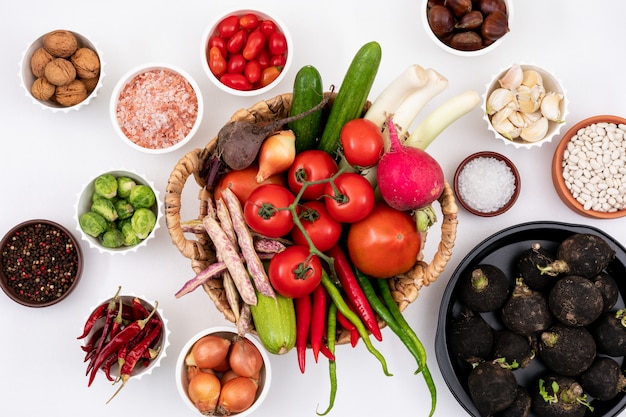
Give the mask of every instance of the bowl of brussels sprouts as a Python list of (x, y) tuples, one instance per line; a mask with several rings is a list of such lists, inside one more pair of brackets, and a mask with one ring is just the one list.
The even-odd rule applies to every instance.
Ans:
[(98, 249), (101, 253), (118, 254), (125, 254), (146, 245), (148, 240), (154, 237), (156, 229), (160, 228), (160, 221), (163, 210), (163, 205), (159, 198), (159, 192), (155, 189), (154, 184), (143, 175), (131, 170), (112, 170), (95, 175), (83, 188), (78, 197), (75, 209), (76, 228), (81, 234), (82, 239), (88, 242), (90, 247)]

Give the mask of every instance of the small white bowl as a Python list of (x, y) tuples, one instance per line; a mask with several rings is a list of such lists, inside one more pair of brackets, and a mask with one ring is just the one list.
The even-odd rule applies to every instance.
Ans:
[[(203, 116), (204, 104), (200, 88), (191, 75), (181, 68), (172, 65), (160, 63), (148, 63), (132, 69), (122, 76), (113, 89), (110, 105), (110, 118), (114, 129), (120, 138), (133, 149), (150, 154), (162, 154), (171, 152), (181, 148), (188, 143), (198, 130)], [(162, 82), (155, 83), (159, 85), (173, 75), (175, 84), (179, 87), (184, 80), (184, 86), (187, 90), (183, 91), (179, 100), (173, 101), (168, 101), (169, 105), (165, 109), (159, 108), (150, 109), (152, 118), (160, 116), (162, 126), (171, 123), (166, 112), (172, 110), (172, 106), (184, 103), (186, 107), (182, 110), (189, 118), (189, 122), (193, 124), (184, 129), (185, 137), (175, 136), (176, 132), (169, 132), (169, 142), (166, 146), (145, 144), (139, 140), (146, 140), (144, 135), (136, 140), (131, 139), (125, 132), (118, 119), (118, 107), (120, 103), (120, 96), (125, 93), (125, 89), (135, 80), (145, 80), (145, 74), (151, 74)], [(151, 120), (140, 124), (141, 120), (135, 120), (132, 115), (128, 118), (133, 122), (134, 126), (143, 129), (155, 127)], [(129, 108), (136, 103), (132, 101), (128, 104)], [(160, 91), (152, 92), (158, 95)], [(180, 123), (180, 117), (175, 121)], [(194, 97), (197, 104), (193, 104)], [(162, 100), (158, 103), (163, 104)], [(151, 87), (155, 86), (154, 82)]]
[(477, 57), (488, 53), (492, 51), (502, 44), (509, 34), (512, 29), (512, 24), (514, 15), (513, 4), (513, 0), (504, 0), (507, 10), (509, 33), (507, 33), (497, 40), (489, 45), (480, 49), (471, 51), (467, 51), (456, 49), (448, 45), (441, 39), (437, 37), (431, 28), (428, 19), (428, 7), (429, 1), (425, 2), (421, 13), (423, 26), (427, 34), (435, 44), (445, 51), (457, 56), (466, 57)]
[[(207, 76), (220, 90), (237, 96), (248, 97), (260, 95), (270, 91), (284, 79), (292, 64), (293, 60), (293, 42), (290, 32), (287, 27), (283, 22), (276, 14), (265, 11), (254, 9), (232, 9), (221, 14), (210, 22), (202, 36), (201, 42), (200, 55), (201, 65)], [(278, 77), (272, 82), (264, 87), (248, 90), (239, 90), (231, 88), (222, 83), (213, 73), (209, 67), (207, 59), (209, 39), (217, 33), (217, 26), (224, 18), (234, 15), (240, 17), (249, 13), (255, 13), (260, 20), (272, 20), (280, 31), (285, 36), (287, 45), (286, 61)]]
[[(141, 247), (146, 246), (149, 240), (153, 239), (160, 226), (163, 209), (163, 204), (160, 198), (160, 194), (153, 182), (148, 180), (144, 175), (132, 170), (119, 169), (121, 170), (111, 170), (100, 173), (92, 177), (87, 184), (83, 186), (82, 190), (77, 197), (77, 202), (74, 207), (75, 211), (74, 218), (76, 226), (76, 230), (80, 232), (82, 240), (86, 241), (91, 248), (95, 248), (101, 253), (107, 253), (113, 255), (119, 254), (124, 255), (130, 252), (135, 252)], [(156, 197), (156, 202), (152, 209), (156, 217), (156, 224), (148, 237), (142, 240), (137, 244), (133, 246), (125, 246), (117, 248), (108, 248), (103, 246), (98, 238), (93, 237), (84, 232), (81, 227), (79, 221), (79, 217), (90, 210), (92, 196), (94, 192), (94, 182), (96, 178), (105, 174), (110, 174), (116, 177), (122, 176), (126, 176), (132, 179), (138, 184), (143, 184), (151, 187)]]
[[(177, 389), (182, 400), (196, 416), (203, 416), (190, 399), (187, 393), (188, 385), (186, 370), (185, 359), (195, 342), (206, 335), (218, 335), (232, 340), (238, 336), (237, 329), (233, 327), (223, 326), (218, 326), (206, 329), (199, 332), (188, 340), (181, 350), (176, 363), (174, 376)], [(260, 372), (258, 383), (257, 397), (254, 403), (246, 410), (242, 412), (229, 414), (233, 416), (243, 417), (255, 414), (269, 393), (272, 377), (272, 370), (268, 353), (258, 339), (250, 334), (246, 334), (245, 338), (254, 344), (261, 354), (264, 364)], [(221, 414), (214, 414), (217, 416)]]
[(97, 95), (103, 84), (103, 79), (105, 75), (104, 68), (105, 64), (100, 51), (95, 43), (85, 36), (76, 32), (70, 31), (76, 38), (78, 42), (78, 47), (87, 47), (93, 50), (98, 55), (100, 62), (100, 71), (96, 85), (83, 101), (72, 106), (64, 106), (52, 100), (40, 100), (34, 97), (31, 91), (31, 88), (37, 77), (33, 74), (30, 64), (34, 52), (43, 46), (43, 39), (48, 32), (35, 40), (32, 44), (28, 45), (27, 49), (22, 53), (22, 57), (19, 63), (19, 70), (18, 75), (20, 79), (20, 84), (25, 91), (26, 96), (30, 98), (33, 103), (44, 109), (54, 112), (61, 112), (65, 113), (81, 109), (90, 103)]
[(528, 142), (520, 138), (509, 139), (496, 131), (491, 122), (491, 118), (487, 113), (487, 99), (494, 90), (500, 86), (499, 81), (513, 65), (502, 69), (492, 77), (485, 87), (485, 92), (482, 97), (483, 120), (486, 122), (488, 130), (492, 132), (496, 139), (503, 141), (506, 145), (510, 145), (516, 148), (523, 148), (528, 149), (541, 146), (552, 141), (555, 136), (559, 134), (561, 128), (565, 125), (565, 121), (569, 113), (568, 107), (569, 102), (566, 90), (559, 79), (551, 72), (542, 67), (531, 64), (519, 64), (523, 70), (533, 69), (541, 74), (546, 92), (555, 92), (563, 95), (560, 105), (561, 122), (550, 121), (547, 133), (543, 139), (535, 142)]

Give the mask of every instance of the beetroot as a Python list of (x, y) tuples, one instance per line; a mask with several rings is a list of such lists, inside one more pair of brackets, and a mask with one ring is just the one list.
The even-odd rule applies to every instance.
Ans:
[(596, 358), (596, 344), (592, 335), (585, 327), (575, 327), (567, 326), (561, 323), (556, 323), (548, 329), (541, 333), (538, 343), (539, 349), (539, 356), (547, 367), (555, 373), (565, 376), (575, 376), (587, 370)]
[(551, 290), (548, 297), (548, 301), (550, 309), (555, 317), (564, 324), (571, 326), (586, 326), (592, 323), (599, 317), (603, 310), (604, 304), (602, 294), (592, 281), (581, 276), (573, 275), (568, 275), (559, 279)]
[(444, 176), (442, 168), (434, 158), (422, 149), (404, 146), (400, 141), (392, 117), (388, 117), (387, 124), (391, 145), (390, 149), (381, 157), (377, 169), (377, 183), (382, 197), (389, 206), (401, 211), (414, 210), (426, 207), (438, 198), (443, 191), (444, 183)]
[(459, 297), (465, 306), (476, 312), (486, 312), (493, 311), (501, 307), (507, 299), (509, 292), (509, 281), (507, 277), (501, 269), (493, 265), (485, 264), (480, 264), (468, 270), (463, 276), (461, 284)]

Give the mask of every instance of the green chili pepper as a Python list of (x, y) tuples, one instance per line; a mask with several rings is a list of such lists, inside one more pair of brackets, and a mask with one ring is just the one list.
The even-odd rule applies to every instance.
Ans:
[[(335, 351), (336, 325), (337, 306), (333, 303), (330, 303), (327, 318), (327, 346), (330, 353), (334, 355)], [(326, 410), (321, 413), (317, 412), (318, 415), (322, 416), (328, 414), (333, 407), (337, 391), (337, 385), (336, 362), (334, 359), (329, 359), (330, 394), (329, 404)]]

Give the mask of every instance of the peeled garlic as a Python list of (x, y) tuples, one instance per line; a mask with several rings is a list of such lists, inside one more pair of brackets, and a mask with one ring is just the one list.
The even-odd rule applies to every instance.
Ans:
[(541, 103), (540, 109), (543, 116), (544, 116), (549, 120), (557, 122), (562, 122), (561, 117), (560, 104), (563, 98), (563, 95), (555, 92), (550, 92), (546, 94)]
[(511, 113), (508, 118), (514, 126), (521, 128), (526, 127), (528, 123), (527, 119), (524, 117), (524, 113), (518, 110), (516, 110)]
[(515, 97), (512, 91), (508, 89), (504, 88), (496, 88), (489, 96), (487, 100), (486, 106), (486, 110), (487, 114), (491, 115), (498, 111), (499, 111), (509, 104), (514, 101)]
[(525, 86), (532, 87), (538, 85), (543, 86), (543, 79), (541, 75), (538, 71), (532, 69), (528, 69), (523, 71), (523, 78), (520, 84)]
[(540, 108), (540, 101), (536, 99), (534, 93), (530, 87), (524, 85), (520, 85), (517, 90), (516, 95), (517, 103), (518, 101), (520, 111), (527, 113), (532, 113)]
[(516, 110), (511, 106), (506, 106), (501, 110), (495, 113), (494, 114), (491, 119), (491, 123), (494, 129), (499, 133), (508, 139), (512, 140), (517, 137), (521, 134), (521, 128), (514, 125), (509, 118)]
[(547, 117), (542, 117), (533, 123), (521, 129), (520, 136), (522, 139), (528, 142), (534, 142), (538, 141), (542, 139), (546, 136), (548, 130), (549, 124)]
[(499, 79), (499, 83), (501, 87), (511, 90), (515, 90), (521, 85), (523, 78), (523, 71), (520, 65), (515, 64), (505, 73), (503, 77)]

